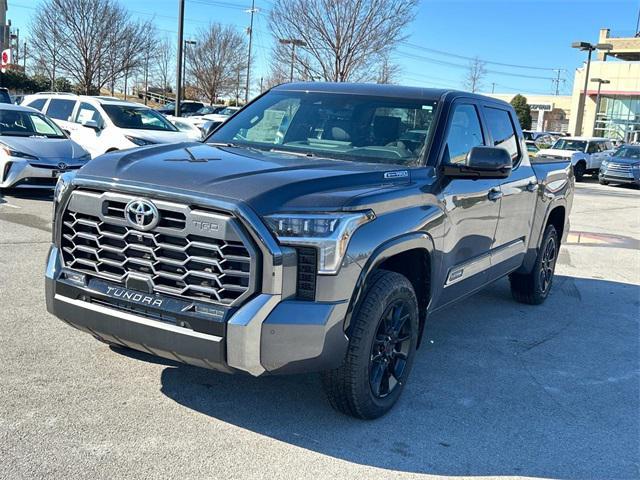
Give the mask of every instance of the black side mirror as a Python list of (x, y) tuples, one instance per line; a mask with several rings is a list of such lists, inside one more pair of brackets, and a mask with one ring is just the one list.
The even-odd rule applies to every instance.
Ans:
[(493, 179), (499, 179), (506, 178), (510, 175), (512, 167), (512, 160), (508, 151), (502, 148), (481, 146), (477, 146), (472, 148), (467, 157), (465, 164), (444, 165), (444, 174), (453, 178), (467, 178), (476, 179), (480, 178)]

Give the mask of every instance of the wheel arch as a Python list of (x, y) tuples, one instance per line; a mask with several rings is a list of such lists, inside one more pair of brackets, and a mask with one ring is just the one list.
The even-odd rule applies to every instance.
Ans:
[(373, 272), (379, 269), (389, 270), (403, 275), (410, 281), (414, 288), (418, 302), (419, 312), (419, 328), (418, 347), (421, 340), (427, 313), (432, 294), (432, 281), (434, 273), (434, 263), (433, 259), (434, 245), (432, 237), (424, 232), (415, 232), (389, 240), (377, 248), (369, 258), (361, 272), (352, 295), (345, 320), (345, 330), (348, 335), (352, 315), (357, 309), (368, 286), (367, 281)]

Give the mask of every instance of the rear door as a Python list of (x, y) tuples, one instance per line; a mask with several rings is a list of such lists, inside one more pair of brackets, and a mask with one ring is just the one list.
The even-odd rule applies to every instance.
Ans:
[[(457, 179), (444, 177), (441, 197), (441, 201), (447, 217), (447, 224), (443, 240), (443, 254), (444, 282), (442, 293), (439, 299), (434, 299), (435, 307), (440, 307), (483, 286), (487, 281), (487, 272), (490, 267), (490, 252), (493, 247), (500, 207), (500, 180), (486, 179)], [(487, 145), (488, 135), (482, 127), (479, 114), (479, 107), (474, 100), (456, 100), (450, 113), (445, 146), (441, 157), (440, 165), (466, 163), (468, 153), (474, 146)]]
[(77, 102), (75, 99), (63, 98), (51, 98), (46, 110), (46, 115), (55, 121), (62, 129), (69, 130), (69, 127), (72, 120), (72, 116)]
[(509, 177), (500, 181), (500, 187), (502, 195), (499, 219), (493, 248), (491, 254), (491, 263), (490, 280), (498, 278), (520, 266), (523, 260), (532, 227), (538, 185), (536, 177), (525, 152), (525, 146), (524, 139), (516, 127), (517, 121), (510, 109), (492, 104), (485, 104), (482, 110), (492, 146), (503, 148), (509, 152), (513, 163), (512, 171)]

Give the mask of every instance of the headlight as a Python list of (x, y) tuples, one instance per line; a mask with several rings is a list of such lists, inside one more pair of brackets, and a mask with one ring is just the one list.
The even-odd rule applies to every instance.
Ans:
[(609, 163), (609, 161), (607, 160), (603, 160), (601, 164), (602, 167), (606, 167)]
[(637, 164), (633, 164), (632, 167), (633, 170), (640, 170), (640, 163), (635, 163)]
[(157, 143), (152, 141), (132, 136), (126, 135), (124, 136), (130, 141), (136, 145), (140, 146), (151, 145)]
[(341, 264), (351, 237), (357, 228), (375, 218), (374, 212), (370, 212), (344, 213), (303, 214), (276, 214), (265, 217), (266, 223), (281, 244), (296, 246), (309, 246), (317, 248), (319, 252), (318, 274), (337, 274)]
[(24, 159), (35, 160), (39, 160), (36, 156), (15, 150), (12, 149), (5, 145), (2, 145), (0, 149), (4, 155), (11, 157), (26, 158)]
[(54, 190), (53, 199), (52, 214), (53, 224), (54, 228), (52, 229), (53, 237), (54, 244), (56, 240), (55, 237), (56, 227), (55, 229), (56, 214), (58, 207), (64, 196), (71, 184), (77, 172), (78, 171), (74, 171), (66, 172), (59, 177)]

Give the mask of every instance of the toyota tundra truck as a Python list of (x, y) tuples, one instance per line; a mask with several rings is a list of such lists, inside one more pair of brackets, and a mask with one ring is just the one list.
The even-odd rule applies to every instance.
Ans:
[(405, 387), (431, 315), (508, 275), (514, 300), (539, 305), (549, 296), (561, 241), (567, 234), (574, 187), (571, 163), (562, 159), (531, 164), (516, 115), (510, 104), (491, 98), (457, 91), (368, 84), (292, 83), (278, 86), (259, 96), (200, 143), (190, 142), (149, 146), (101, 155), (76, 172), (62, 175), (54, 192), (53, 240), (46, 267), (47, 310), (65, 322), (103, 342), (222, 372), (263, 375), (320, 372), (331, 406), (346, 414), (371, 420), (391, 410)]

